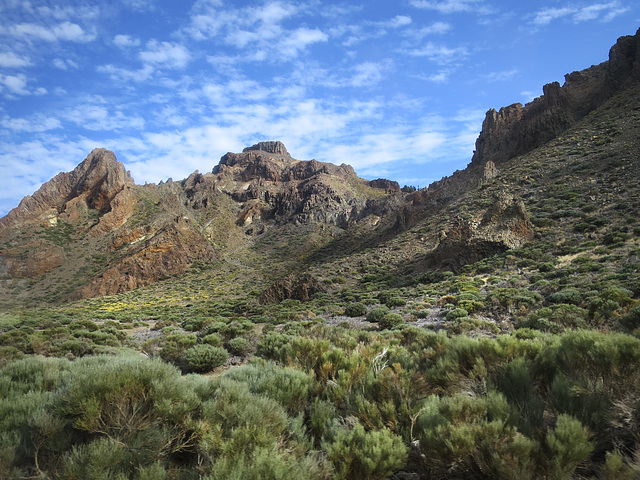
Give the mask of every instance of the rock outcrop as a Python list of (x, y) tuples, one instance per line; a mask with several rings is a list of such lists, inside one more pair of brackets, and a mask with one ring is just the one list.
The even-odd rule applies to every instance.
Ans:
[(24, 197), (20, 204), (0, 220), (0, 238), (6, 238), (17, 224), (32, 223), (40, 223), (46, 228), (56, 224), (58, 220), (73, 222), (86, 215), (88, 210), (96, 211), (100, 218), (95, 235), (101, 235), (123, 224), (133, 207), (133, 198), (130, 190), (134, 184), (133, 180), (122, 163), (117, 161), (113, 152), (101, 148), (93, 150), (72, 172), (60, 173), (44, 184), (31, 196)]
[(0, 254), (0, 279), (21, 278), (32, 278), (48, 272), (65, 263), (67, 259), (63, 248), (48, 242), (36, 240), (21, 246), (4, 250)]
[(183, 185), (190, 202), (195, 207), (203, 205), (207, 196), (214, 191), (223, 192), (242, 205), (236, 221), (239, 226), (246, 226), (265, 221), (271, 221), (277, 224), (292, 223), (300, 224), (321, 223), (343, 227), (361, 218), (376, 190), (392, 191), (396, 192), (400, 190), (397, 182), (379, 180), (371, 182), (358, 178), (352, 167), (344, 164), (336, 165), (315, 160), (303, 161), (292, 158), (282, 142), (261, 142), (251, 147), (245, 148), (242, 153), (226, 153), (210, 174), (190, 176)]
[(284, 300), (289, 299), (304, 301), (309, 301), (316, 293), (323, 292), (324, 289), (318, 280), (308, 274), (304, 274), (299, 276), (294, 275), (290, 275), (280, 280), (262, 292), (259, 298), (260, 302), (264, 304), (275, 303), (279, 303)]
[(510, 194), (501, 194), (480, 218), (467, 220), (457, 220), (449, 231), (441, 232), (438, 246), (428, 255), (427, 267), (432, 268), (445, 267), (457, 272), (464, 265), (470, 264), (492, 255), (503, 252), (510, 249), (519, 247), (526, 242), (534, 240), (533, 225), (522, 200), (513, 198)]
[(78, 292), (78, 298), (84, 298), (114, 294), (153, 284), (167, 277), (184, 273), (192, 262), (196, 261), (205, 262), (210, 262), (218, 258), (215, 250), (211, 244), (182, 218), (177, 218), (173, 223), (166, 226), (149, 238), (137, 243), (133, 251), (110, 265), (94, 279)]
[(618, 91), (640, 80), (640, 29), (635, 36), (622, 36), (610, 50), (608, 61), (581, 71), (566, 74), (564, 86), (555, 81), (544, 86), (542, 96), (523, 106), (518, 103), (502, 108), (498, 111), (492, 109), (488, 111), (482, 126), (482, 130), (476, 142), (476, 148), (471, 165), (480, 165), (487, 161), (492, 161), (499, 167), (501, 163), (532, 150), (552, 139), (602, 104)]

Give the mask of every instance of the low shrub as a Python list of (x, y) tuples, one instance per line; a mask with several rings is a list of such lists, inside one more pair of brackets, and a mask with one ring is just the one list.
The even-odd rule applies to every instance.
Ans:
[(345, 310), (345, 315), (350, 317), (354, 317), (365, 316), (367, 313), (367, 308), (365, 304), (361, 302), (355, 302), (348, 305)]
[(216, 347), (206, 344), (198, 344), (186, 350), (183, 355), (183, 359), (184, 361), (192, 371), (204, 373), (210, 371), (219, 366), (223, 365), (228, 360), (228, 352), (224, 348)]
[(388, 313), (382, 317), (379, 322), (379, 328), (383, 330), (386, 329), (391, 329), (397, 326), (406, 323), (402, 315), (395, 313)]
[(379, 306), (372, 308), (370, 312), (366, 315), (366, 320), (370, 322), (375, 323), (379, 322), (382, 318), (390, 312), (389, 308), (385, 306)]

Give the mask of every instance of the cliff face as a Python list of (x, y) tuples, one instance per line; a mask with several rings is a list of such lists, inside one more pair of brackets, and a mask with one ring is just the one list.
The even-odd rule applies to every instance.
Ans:
[(640, 29), (635, 36), (622, 36), (610, 50), (608, 61), (584, 70), (567, 74), (563, 86), (556, 82), (544, 86), (542, 96), (523, 106), (517, 103), (497, 110), (492, 109), (487, 112), (480, 134), (476, 142), (476, 149), (471, 164), (480, 165), (490, 160), (499, 167), (501, 163), (531, 150), (547, 142), (601, 105), (617, 92), (640, 80)]

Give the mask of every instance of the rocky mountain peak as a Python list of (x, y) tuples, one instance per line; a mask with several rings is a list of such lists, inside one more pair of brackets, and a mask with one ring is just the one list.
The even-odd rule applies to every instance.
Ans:
[(243, 153), (256, 150), (279, 155), (283, 155), (290, 156), (285, 146), (282, 142), (278, 141), (264, 141), (256, 144), (250, 147), (243, 148)]
[(0, 237), (9, 227), (26, 222), (33, 222), (56, 223), (58, 218), (69, 221), (74, 221), (85, 211), (89, 209), (96, 210), (101, 216), (114, 210), (114, 202), (117, 196), (134, 185), (134, 181), (125, 169), (123, 164), (117, 160), (113, 152), (103, 148), (96, 148), (71, 172), (60, 173), (40, 187), (33, 195), (24, 197), (18, 207), (14, 208), (9, 214), (0, 220)]

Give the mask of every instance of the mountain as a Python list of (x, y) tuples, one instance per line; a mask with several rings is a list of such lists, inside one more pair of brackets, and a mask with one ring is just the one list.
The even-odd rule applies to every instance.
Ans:
[(322, 232), (315, 234), (319, 238), (337, 234), (351, 224), (375, 217), (389, 198), (400, 194), (398, 183), (382, 179), (369, 181), (358, 178), (350, 166), (311, 161), (299, 161), (291, 157), (282, 142), (261, 142), (237, 154), (227, 152), (210, 174), (195, 172), (183, 181), (138, 186), (112, 152), (97, 148), (72, 171), (57, 175), (0, 220), (0, 241), (4, 242), (0, 255), (0, 276), (5, 279), (35, 278), (35, 285), (46, 290), (51, 284), (72, 280), (62, 295), (62, 299), (81, 298), (117, 293), (152, 284), (171, 275), (182, 274), (195, 262), (213, 262), (230, 249), (250, 243), (255, 236), (276, 235), (270, 231), (295, 226), (307, 227), (322, 226)]
[(393, 180), (363, 180), (347, 165), (295, 160), (280, 141), (261, 142), (238, 153), (226, 153), (211, 172), (149, 185), (136, 185), (112, 152), (97, 148), (73, 171), (57, 175), (0, 221), (0, 478), (374, 478), (411, 479), (562, 478), (635, 479), (640, 477), (640, 202), (640, 29), (636, 35), (619, 38), (605, 63), (567, 75), (565, 85), (549, 84), (534, 102), (488, 111), (469, 166), (421, 190), (406, 193)]

